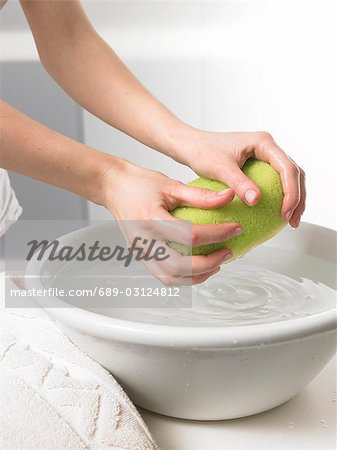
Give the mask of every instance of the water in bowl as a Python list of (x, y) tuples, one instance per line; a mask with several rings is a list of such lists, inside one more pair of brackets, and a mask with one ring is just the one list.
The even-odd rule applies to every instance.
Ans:
[[(161, 307), (148, 308), (100, 307), (91, 306), (85, 308), (91, 311), (125, 320), (174, 326), (236, 326), (290, 320), (312, 315), (328, 310), (336, 308), (335, 273), (335, 266), (321, 259), (305, 254), (297, 254), (288, 250), (270, 248), (262, 246), (243, 258), (232, 263), (224, 265), (219, 273), (202, 284), (192, 287), (192, 306), (187, 308), (172, 308), (172, 298), (168, 297), (165, 300), (167, 308), (161, 301)], [(111, 286), (108, 270), (97, 262), (95, 266), (75, 274), (86, 280), (85, 288), (97, 286), (97, 279), (100, 279), (100, 287)], [(74, 287), (75, 278), (55, 276), (52, 287), (67, 289)], [(75, 270), (70, 264), (61, 272), (70, 274)], [(93, 298), (92, 305), (96, 304)]]

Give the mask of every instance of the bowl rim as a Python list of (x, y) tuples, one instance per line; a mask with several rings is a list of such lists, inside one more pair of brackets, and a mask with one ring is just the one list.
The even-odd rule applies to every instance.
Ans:
[[(308, 337), (317, 334), (336, 332), (337, 326), (337, 308), (332, 309), (309, 316), (297, 318), (293, 318), (289, 320), (256, 324), (207, 327), (193, 326), (186, 327), (130, 321), (101, 314), (72, 306), (56, 296), (41, 297), (33, 296), (35, 303), (55, 319), (68, 327), (73, 328), (83, 333), (104, 339), (120, 341), (134, 344), (167, 347), (190, 348), (218, 348), (261, 347), (273, 344), (278, 344)], [(27, 289), (46, 289), (41, 279), (34, 274), (41, 273), (46, 259), (44, 256), (39, 262), (34, 255), (27, 265), (25, 282)], [(58, 240), (70, 239), (90, 229), (107, 226), (107, 223), (86, 227), (61, 236)], [(323, 230), (337, 234), (337, 231), (318, 225), (303, 222), (304, 227), (310, 230)]]

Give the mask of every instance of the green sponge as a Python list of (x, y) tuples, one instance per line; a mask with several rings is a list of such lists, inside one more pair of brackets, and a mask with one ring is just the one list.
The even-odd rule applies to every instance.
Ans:
[[(286, 226), (286, 222), (281, 218), (281, 208), (283, 200), (282, 186), (279, 174), (267, 163), (253, 159), (249, 159), (242, 168), (243, 173), (260, 187), (261, 197), (258, 203), (252, 207), (248, 206), (237, 196), (228, 204), (217, 209), (205, 209), (189, 207), (179, 207), (171, 212), (174, 217), (191, 222), (193, 224), (219, 224), (229, 222), (236, 222), (242, 225), (243, 233), (225, 242), (196, 247), (192, 249), (192, 255), (206, 255), (221, 248), (230, 248), (234, 254), (232, 260), (243, 255), (255, 247), (274, 236)], [(218, 181), (204, 178), (198, 178), (187, 185), (221, 191), (229, 187), (225, 184)], [(184, 255), (191, 255), (191, 249), (179, 243), (171, 243), (172, 247)]]

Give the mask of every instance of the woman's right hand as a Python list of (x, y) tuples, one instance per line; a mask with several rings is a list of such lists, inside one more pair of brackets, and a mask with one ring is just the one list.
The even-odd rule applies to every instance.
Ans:
[(189, 257), (181, 255), (166, 245), (166, 241), (175, 241), (190, 247), (222, 242), (242, 233), (240, 224), (232, 223), (201, 225), (192, 225), (187, 222), (176, 219), (170, 213), (175, 207), (183, 205), (201, 208), (217, 208), (230, 202), (234, 196), (234, 191), (230, 189), (220, 192), (188, 186), (178, 181), (173, 180), (161, 173), (146, 169), (140, 168), (126, 161), (121, 160), (118, 169), (114, 164), (103, 176), (100, 182), (103, 194), (102, 204), (109, 209), (121, 226), (130, 243), (136, 236), (154, 238), (160, 246), (165, 245), (166, 253), (170, 257), (161, 262), (152, 260), (146, 265), (153, 275), (168, 286), (185, 286), (201, 283), (214, 274), (219, 271), (221, 263), (231, 258), (232, 254), (229, 249), (220, 249), (206, 256), (202, 255)]

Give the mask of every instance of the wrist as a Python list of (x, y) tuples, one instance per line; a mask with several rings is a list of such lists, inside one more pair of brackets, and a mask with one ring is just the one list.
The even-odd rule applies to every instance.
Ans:
[(94, 149), (90, 149), (90, 156), (87, 161), (88, 169), (87, 174), (82, 187), (83, 191), (78, 193), (88, 200), (99, 205), (106, 206), (106, 195), (108, 188), (108, 180), (109, 182), (109, 186), (113, 187), (112, 184), (117, 184), (128, 163), (127, 161), (109, 154)]
[(133, 165), (129, 161), (110, 155), (108, 156), (101, 168), (99, 180), (97, 184), (97, 194), (95, 203), (103, 206), (114, 212), (114, 199), (120, 195), (118, 193), (120, 186), (125, 185), (125, 179), (128, 173), (131, 169)]
[(201, 137), (200, 130), (184, 123), (182, 123), (173, 129), (170, 134), (170, 150), (168, 154), (175, 160), (180, 163), (186, 165), (190, 165), (191, 161), (195, 158), (196, 152), (197, 147), (200, 142)]

